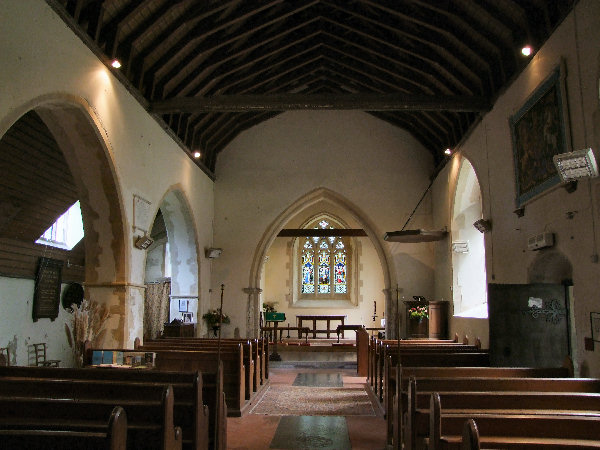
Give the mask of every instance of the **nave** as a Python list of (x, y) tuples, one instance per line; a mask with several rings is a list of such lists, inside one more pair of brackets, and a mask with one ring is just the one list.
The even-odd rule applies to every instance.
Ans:
[(240, 418), (228, 417), (228, 449), (381, 449), (385, 448), (385, 421), (380, 407), (367, 386), (365, 377), (356, 377), (356, 352), (307, 352), (280, 350), (282, 362), (270, 362), (270, 386), (249, 413)]

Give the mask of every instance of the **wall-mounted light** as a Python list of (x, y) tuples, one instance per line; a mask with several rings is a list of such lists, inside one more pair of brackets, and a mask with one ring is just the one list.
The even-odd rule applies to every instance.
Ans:
[(450, 148), (446, 148), (444, 151), (444, 153), (446, 156), (450, 156), (452, 154), (452, 150)]
[(212, 259), (217, 258), (221, 255), (222, 251), (222, 249), (220, 248), (209, 248), (205, 249), (205, 254), (206, 258)]
[(144, 236), (139, 236), (134, 243), (135, 247), (141, 250), (146, 250), (154, 241), (151, 237), (146, 234), (142, 235)]
[(467, 253), (469, 252), (469, 248), (468, 241), (453, 241), (452, 244), (452, 248), (453, 252), (458, 253)]
[(116, 69), (118, 69), (122, 67), (122, 66), (121, 62), (117, 59), (113, 59), (111, 62), (111, 66)]
[(583, 178), (598, 177), (598, 170), (595, 157), (592, 149), (590, 148), (585, 149), (554, 155), (553, 160), (560, 177), (563, 182), (567, 182)]
[(533, 52), (533, 50), (531, 46), (527, 45), (525, 45), (521, 50), (522, 55), (527, 57), (530, 56)]
[(524, 207), (520, 207), (513, 211), (517, 216), (518, 218), (523, 217), (525, 213), (525, 209)]
[(489, 232), (491, 229), (491, 222), (488, 220), (482, 219), (480, 219), (473, 223), (473, 225), (476, 229), (482, 233)]
[(195, 151), (193, 154), (193, 157), (197, 159), (200, 158), (201, 154), (199, 151)]

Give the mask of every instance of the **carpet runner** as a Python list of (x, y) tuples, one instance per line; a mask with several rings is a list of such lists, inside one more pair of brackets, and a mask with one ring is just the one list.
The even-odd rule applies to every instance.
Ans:
[(345, 416), (375, 416), (375, 411), (370, 397), (364, 388), (334, 387), (279, 386), (271, 385), (257, 404), (250, 412), (250, 414), (289, 416), (314, 416), (318, 415)]

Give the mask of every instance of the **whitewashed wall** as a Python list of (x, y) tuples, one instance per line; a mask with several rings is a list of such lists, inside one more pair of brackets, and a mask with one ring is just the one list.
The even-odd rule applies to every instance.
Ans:
[[(363, 279), (364, 286), (371, 284), (376, 293), (387, 287), (396, 288), (396, 282), (406, 295), (433, 295), (433, 259), (431, 246), (391, 244), (383, 242), (383, 233), (400, 229), (427, 187), (429, 175), (433, 172), (432, 157), (407, 133), (363, 112), (286, 112), (252, 128), (238, 136), (219, 156), (216, 169), (215, 196), (215, 244), (224, 249), (221, 257), (213, 263), (213, 306), (218, 302), (218, 285), (225, 283), (224, 311), (233, 317), (234, 325), (227, 328), (239, 327), (243, 336), (245, 330), (248, 296), (242, 289), (255, 287), (250, 279), (251, 267), (259, 243), (276, 218), (296, 201), (315, 189), (324, 188), (342, 197), (374, 226), (376, 236), (386, 253), (391, 271), (390, 286), (381, 286), (379, 279)], [(411, 226), (421, 227), (431, 219), (430, 202), (425, 205)]]
[[(162, 198), (173, 189), (179, 190), (189, 206), (195, 228), (194, 242), (199, 252), (198, 281), (196, 285), (201, 305), (208, 305), (209, 294), (210, 266), (202, 256), (204, 247), (212, 246), (213, 183), (165, 132), (115, 78), (109, 71), (42, 0), (5, 0), (0, 9), (0, 52), (3, 62), (0, 73), (0, 137), (23, 114), (47, 100), (76, 106), (90, 115), (97, 126), (98, 139), (103, 140), (113, 165), (125, 220), (125, 280), (119, 280), (120, 288), (126, 291), (125, 300), (116, 296), (108, 283), (102, 291), (96, 288), (99, 299), (113, 305), (124, 319), (111, 326), (123, 328), (115, 331), (114, 336), (122, 336), (120, 344), (132, 345), (134, 337), (142, 335), (142, 319), (145, 252), (133, 248), (134, 233), (133, 228), (133, 194), (139, 195), (151, 203), (146, 228), (150, 227)], [(3, 312), (0, 316), (0, 347), (13, 338), (14, 333), (6, 331), (6, 324), (14, 319)], [(4, 286), (7, 282), (0, 280), (0, 307), (12, 308), (13, 297), (5, 293)], [(17, 285), (13, 290), (27, 289), (28, 281), (16, 281)]]
[[(566, 68), (566, 82), (573, 150), (593, 146), (599, 157), (600, 129), (593, 119), (598, 116), (598, 79), (600, 72), (600, 2), (593, 0), (582, 0), (544, 46), (533, 58), (527, 68), (498, 100), (495, 105), (459, 149), (473, 164), (482, 189), (484, 217), (491, 219), (493, 230), (486, 234), (486, 261), (488, 282), (503, 283), (528, 283), (528, 269), (538, 254), (527, 250), (527, 238), (544, 231), (555, 232), (557, 250), (567, 257), (573, 268), (576, 365), (580, 366), (582, 375), (600, 376), (600, 362), (598, 345), (594, 352), (584, 350), (584, 338), (591, 336), (589, 312), (600, 311), (597, 294), (600, 265), (592, 260), (592, 256), (598, 253), (600, 184), (598, 180), (580, 181), (577, 191), (570, 194), (560, 187), (549, 190), (525, 205), (525, 215), (519, 219), (514, 213), (516, 193), (509, 117), (516, 113), (536, 88), (564, 58)], [(449, 224), (452, 199), (457, 175), (457, 161), (452, 161), (438, 177), (434, 186), (434, 220), (438, 226)], [(436, 295), (452, 299), (450, 288), (452, 279), (448, 243), (436, 247)], [(487, 321), (454, 318), (451, 325), (452, 332), (481, 336), (485, 346), (487, 335)], [(571, 220), (567, 212), (575, 212)]]

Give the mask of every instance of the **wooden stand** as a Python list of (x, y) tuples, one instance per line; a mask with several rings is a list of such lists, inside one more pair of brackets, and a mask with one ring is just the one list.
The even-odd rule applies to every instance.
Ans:
[(448, 311), (449, 303), (446, 301), (429, 301), (429, 339), (448, 339)]
[(163, 335), (166, 337), (195, 337), (195, 323), (181, 323), (177, 324), (169, 323), (165, 323), (164, 328)]

